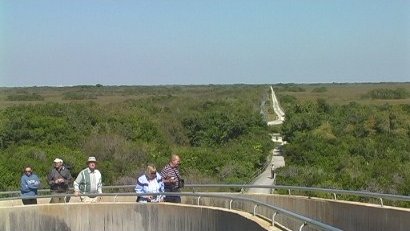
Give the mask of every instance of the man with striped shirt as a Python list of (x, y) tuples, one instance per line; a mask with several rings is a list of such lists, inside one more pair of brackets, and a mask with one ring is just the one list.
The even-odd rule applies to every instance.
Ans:
[[(163, 180), (165, 192), (180, 192), (180, 188), (184, 187), (183, 186), (182, 184), (183, 180), (181, 177), (179, 170), (180, 161), (180, 157), (176, 154), (172, 154), (171, 157), (170, 162), (162, 169), (161, 174), (163, 178)], [(181, 197), (179, 196), (171, 196), (167, 195), (164, 199), (165, 202), (180, 203), (181, 201)]]
[[(74, 193), (77, 197), (81, 194), (102, 194), (102, 179), (100, 171), (96, 169), (96, 162), (97, 162), (95, 157), (89, 157), (87, 162), (88, 168), (82, 170), (78, 175), (74, 183)], [(101, 198), (96, 195), (90, 195), (86, 196), (80, 196), (82, 202), (94, 203), (99, 201)]]

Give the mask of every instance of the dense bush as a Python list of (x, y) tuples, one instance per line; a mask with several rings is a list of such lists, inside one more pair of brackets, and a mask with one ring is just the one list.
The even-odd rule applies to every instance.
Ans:
[(17, 94), (9, 95), (7, 96), (7, 100), (12, 101), (40, 101), (44, 100), (44, 97), (40, 95), (35, 93), (31, 93), (31, 94), (26, 93), (24, 94)]
[(373, 99), (404, 99), (408, 97), (409, 97), (409, 93), (404, 88), (390, 89), (386, 89), (382, 88), (384, 89), (376, 89), (372, 90), (365, 95), (365, 96), (369, 97)]
[(66, 92), (68, 93), (64, 93), (63, 98), (65, 100), (84, 100), (93, 99), (97, 99), (97, 95), (92, 93), (86, 92)]
[[(156, 164), (160, 168), (166, 164), (171, 153), (176, 152), (182, 156), (182, 171), (188, 182), (230, 182), (241, 183), (248, 182), (251, 175), (262, 166), (273, 144), (270, 142), (269, 131), (260, 114), (260, 101), (267, 95), (266, 87), (237, 85), (222, 87), (217, 86), (185, 87), (148, 87), (124, 88), (127, 92), (141, 96), (135, 99), (125, 99), (121, 102), (111, 103), (105, 101), (62, 103), (47, 103), (6, 107), (0, 111), (0, 190), (17, 189), (21, 171), (25, 164), (31, 164), (42, 180), (43, 187), (47, 187), (45, 178), (55, 157), (62, 158), (71, 168), (74, 176), (84, 167), (87, 156), (95, 156), (99, 161), (98, 166), (103, 174), (104, 185), (121, 184), (134, 184), (137, 177), (149, 162)], [(88, 91), (94, 95), (116, 95), (116, 88), (108, 87), (80, 86), (81, 91)]]
[(320, 93), (328, 91), (327, 90), (327, 88), (325, 87), (318, 87), (313, 89), (312, 88), (312, 92), (316, 93)]
[(282, 127), (283, 138), (291, 143), (284, 146), (286, 167), (281, 169), (278, 179), (278, 183), (314, 187), (336, 188), (350, 190), (364, 190), (374, 192), (408, 195), (410, 191), (409, 183), (410, 169), (410, 120), (406, 105), (362, 105), (355, 103), (344, 105), (328, 105), (324, 99), (313, 102), (286, 104), (286, 122)]
[(275, 91), (279, 91), (283, 92), (287, 91), (288, 92), (305, 92), (306, 90), (305, 88), (300, 85), (289, 83), (291, 84), (279, 84), (275, 86), (278, 86), (274, 88)]
[[(161, 168), (167, 162), (170, 154), (176, 152), (182, 156), (182, 171), (188, 183), (246, 183), (262, 167), (272, 147), (269, 134), (280, 130), (288, 144), (283, 147), (287, 167), (278, 170), (277, 184), (322, 187), (409, 195), (410, 187), (410, 108), (408, 104), (396, 104), (366, 105), (354, 102), (335, 105), (320, 97), (315, 101), (301, 100), (286, 92), (295, 85), (275, 86), (281, 106), (286, 110), (286, 122), (278, 128), (267, 128), (262, 114), (269, 114), (270, 94), (267, 86), (232, 85), (228, 86), (185, 86), (137, 87), (82, 86), (60, 89), (34, 89), (40, 95), (58, 95), (59, 103), (33, 102), (24, 106), (18, 101), (13, 105), (0, 107), (0, 190), (17, 189), (22, 168), (26, 164), (31, 164), (40, 176), (46, 188), (45, 177), (51, 167), (52, 160), (57, 157), (64, 159), (75, 175), (84, 167), (87, 156), (97, 156), (105, 185), (120, 184), (134, 184), (137, 176), (149, 161)], [(98, 96), (97, 99), (68, 102), (61, 100), (60, 96), (67, 92), (77, 92)], [(7, 91), (7, 94), (32, 94), (22, 89)], [(53, 91), (53, 94), (43, 94), (42, 90)], [(112, 98), (121, 99), (111, 103)]]

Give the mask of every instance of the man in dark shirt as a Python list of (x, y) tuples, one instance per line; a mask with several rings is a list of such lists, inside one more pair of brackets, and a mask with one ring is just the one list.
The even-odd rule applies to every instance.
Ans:
[[(183, 180), (179, 172), (180, 158), (178, 155), (174, 154), (171, 157), (170, 162), (162, 169), (161, 174), (163, 178), (165, 192), (180, 192), (180, 188), (184, 187), (183, 186)], [(180, 203), (181, 201), (181, 197), (179, 196), (171, 196), (167, 195), (164, 200), (165, 202)]]
[(57, 157), (54, 161), (54, 167), (50, 172), (47, 178), (51, 191), (51, 195), (62, 194), (65, 196), (57, 197), (52, 197), (50, 201), (50, 203), (64, 203), (69, 201), (70, 197), (64, 195), (69, 193), (69, 185), (72, 183), (73, 179), (70, 172), (63, 164), (63, 160), (58, 158)]

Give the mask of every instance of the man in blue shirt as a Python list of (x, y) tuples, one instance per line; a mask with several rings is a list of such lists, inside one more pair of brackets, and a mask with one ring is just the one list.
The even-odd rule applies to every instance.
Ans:
[(22, 201), (24, 205), (33, 204), (37, 204), (37, 199), (35, 198), (26, 198), (26, 199), (23, 197), (34, 197), (38, 195), (37, 191), (40, 186), (40, 181), (37, 175), (32, 172), (32, 170), (31, 166), (26, 166), (24, 169), (24, 173), (21, 178), (21, 193)]

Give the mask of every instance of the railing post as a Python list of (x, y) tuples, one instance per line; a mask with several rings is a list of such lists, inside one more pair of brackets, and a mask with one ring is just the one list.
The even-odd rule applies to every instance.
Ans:
[(291, 195), (291, 191), (292, 190), (288, 189), (288, 195)]
[(233, 200), (231, 199), (229, 203), (229, 210), (233, 209), (232, 208), (232, 204)]
[(258, 205), (256, 204), (253, 209), (253, 216), (256, 216), (256, 209)]
[(334, 199), (335, 200), (337, 200), (336, 195), (336, 193), (333, 193)]
[(116, 202), (118, 195), (117, 193), (114, 197), (114, 201), (116, 204), (117, 200)]
[(277, 211), (273, 213), (272, 218), (272, 226), (276, 225), (275, 224), (275, 216), (276, 216), (278, 212)]
[(306, 224), (306, 222), (305, 222), (300, 226), (299, 231), (302, 231), (303, 228)]
[(383, 199), (382, 198), (378, 198), (380, 199), (381, 207), (383, 207)]
[(199, 207), (200, 203), (200, 200), (201, 196), (199, 196), (197, 200), (197, 204)]

